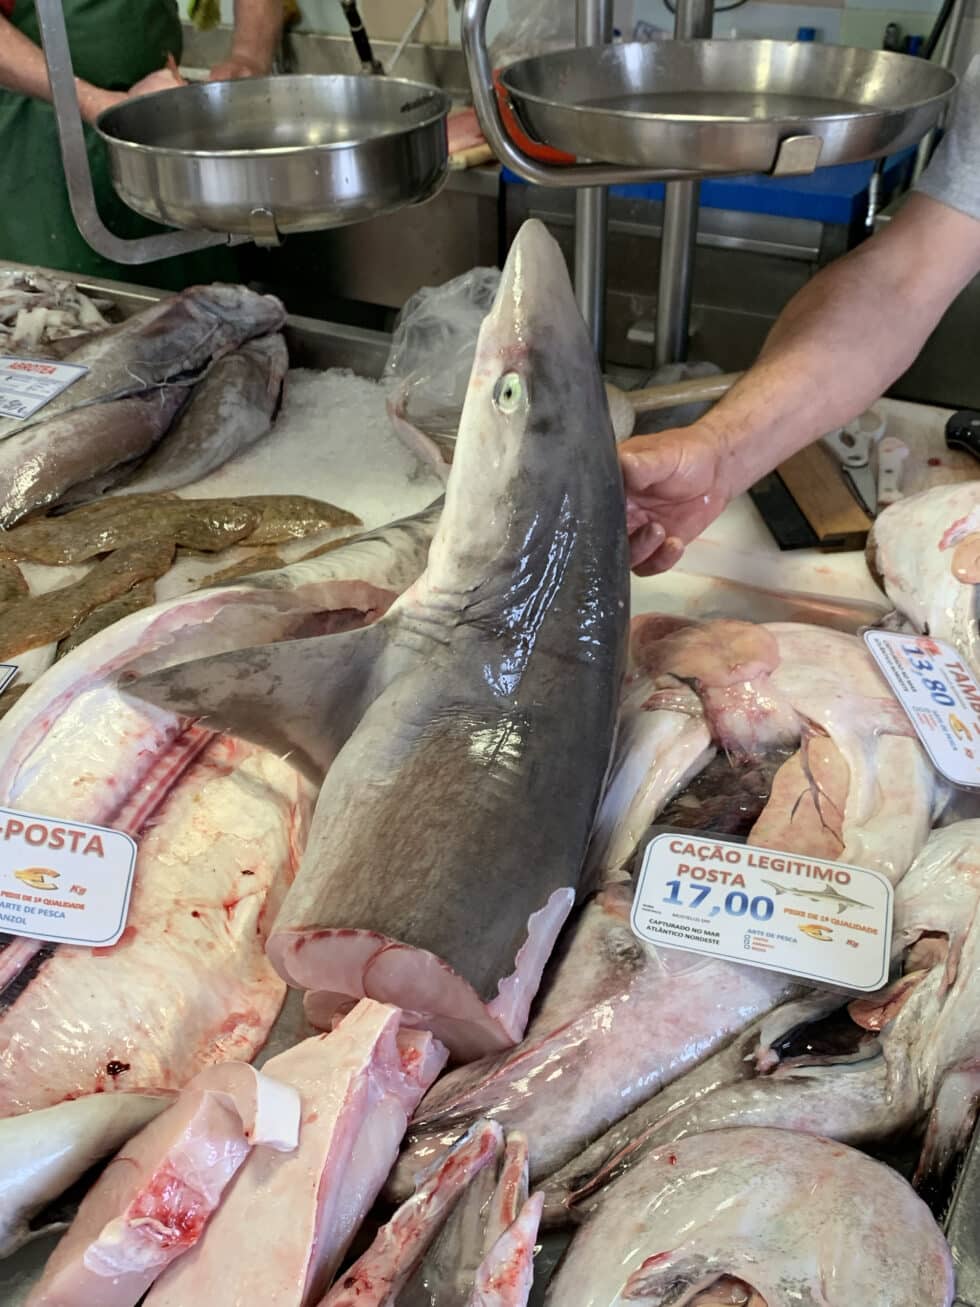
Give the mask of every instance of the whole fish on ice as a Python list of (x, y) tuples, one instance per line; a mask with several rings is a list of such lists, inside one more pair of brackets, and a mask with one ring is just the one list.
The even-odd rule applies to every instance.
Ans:
[(951, 643), (976, 674), (980, 676), (980, 479), (969, 482), (939, 486), (904, 499), (886, 509), (876, 520), (868, 537), (867, 554), (870, 569), (900, 614), (909, 620), (918, 631)]
[(72, 362), (88, 368), (88, 372), (26, 421), (0, 420), (0, 527), (9, 527), (38, 507), (55, 504), (81, 483), (97, 488), (117, 479), (162, 438), (210, 362), (253, 338), (278, 330), (285, 316), (282, 304), (273, 297), (259, 295), (243, 287), (217, 285), (190, 288), (139, 313), (119, 327), (100, 334), (72, 354)]
[(126, 484), (126, 490), (147, 493), (171, 490), (196, 482), (240, 452), (245, 451), (269, 431), (280, 407), (289, 360), (287, 348), (281, 333), (256, 338), (216, 362), (196, 388), (174, 426)]
[(270, 934), (269, 954), (285, 980), (308, 991), (310, 1017), (325, 1027), (336, 1010), (362, 994), (399, 1003), (464, 1060), (518, 1041), (545, 963), (573, 903), (612, 743), (625, 644), (628, 580), (622, 487), (602, 383), (559, 248), (538, 222), (528, 222), (512, 247), (494, 306), (482, 329), (442, 515), (424, 575), (373, 628), (335, 639), (266, 647), (169, 669), (130, 688), (150, 701), (268, 745), (318, 775), (341, 744), (324, 782), (303, 863)]
[[(550, 1286), (545, 1302), (552, 1307), (692, 1307), (694, 1303), (750, 1302), (773, 1307), (943, 1307), (953, 1302), (954, 1276), (950, 1251), (928, 1208), (899, 1174), (879, 1162), (825, 1139), (778, 1130), (734, 1129), (696, 1136), (648, 1154), (640, 1165), (615, 1183), (575, 1237)], [(759, 1296), (711, 1296), (723, 1280), (729, 1293), (740, 1285)]]

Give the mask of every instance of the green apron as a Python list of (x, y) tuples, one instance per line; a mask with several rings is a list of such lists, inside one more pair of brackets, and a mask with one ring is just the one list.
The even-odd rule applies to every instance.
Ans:
[[(53, 110), (49, 104), (0, 89), (0, 259), (177, 290), (196, 282), (238, 280), (237, 265), (233, 251), (221, 248), (147, 264), (123, 265), (104, 258), (90, 248), (79, 233), (70, 210)], [(146, 75), (163, 67), (168, 53), (180, 58), (181, 28), (175, 0), (63, 0), (76, 76), (106, 90), (126, 90)], [(135, 238), (161, 229), (127, 207), (112, 190), (104, 146), (90, 127), (85, 130), (97, 204), (105, 225), (117, 236)], [(18, 29), (40, 45), (34, 0), (16, 0), (12, 21)]]

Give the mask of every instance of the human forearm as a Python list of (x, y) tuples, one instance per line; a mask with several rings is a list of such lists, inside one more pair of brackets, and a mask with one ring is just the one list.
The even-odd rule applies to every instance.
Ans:
[[(0, 16), (0, 86), (17, 93), (50, 102), (51, 96), (46, 64), (43, 52), (37, 45), (4, 18)], [(75, 79), (82, 116), (87, 121), (92, 122), (101, 111), (122, 98), (116, 93), (106, 91), (80, 79)]]
[(281, 36), (283, 17), (282, 0), (235, 0), (234, 15), (234, 33), (228, 58), (212, 70), (211, 76), (217, 79), (264, 75), (270, 72), (277, 45)]
[(755, 366), (700, 424), (725, 445), (727, 485), (731, 494), (740, 493), (784, 459), (828, 431), (849, 421), (877, 398), (907, 369), (957, 293), (980, 269), (980, 224), (926, 197), (913, 196), (902, 214), (880, 235), (821, 272), (791, 302), (774, 327)]

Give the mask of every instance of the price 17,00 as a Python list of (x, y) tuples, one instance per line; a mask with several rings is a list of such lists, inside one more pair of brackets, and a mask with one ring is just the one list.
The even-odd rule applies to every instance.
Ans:
[[(768, 921), (773, 916), (774, 906), (772, 899), (762, 895), (751, 898), (742, 891), (731, 891), (725, 897), (723, 907), (727, 914), (734, 917), (742, 917), (748, 912), (754, 920), (762, 922)], [(707, 902), (712, 893), (712, 886), (687, 884), (690, 894), (690, 902), (685, 904), (681, 897), (682, 881), (674, 879), (666, 883), (670, 891), (663, 901), (668, 904), (684, 906), (692, 909), (708, 911)], [(715, 904), (710, 906), (709, 915), (716, 916), (722, 909), (721, 905)]]

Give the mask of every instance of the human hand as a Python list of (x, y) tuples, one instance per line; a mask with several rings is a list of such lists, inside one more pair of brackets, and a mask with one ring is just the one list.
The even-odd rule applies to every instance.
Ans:
[(76, 78), (76, 86), (78, 97), (80, 114), (84, 122), (93, 125), (101, 113), (126, 99), (126, 93), (109, 91), (92, 85)]
[(210, 71), (208, 80), (213, 81), (235, 80), (265, 75), (268, 71), (258, 60), (246, 55), (238, 55), (233, 52), (229, 58), (216, 64)]
[(634, 437), (622, 443), (619, 452), (627, 500), (627, 525), (630, 537), (631, 565), (638, 575), (650, 575), (670, 570), (680, 559), (686, 546), (717, 518), (731, 498), (728, 470), (729, 454), (725, 437), (701, 422), (685, 428)]

